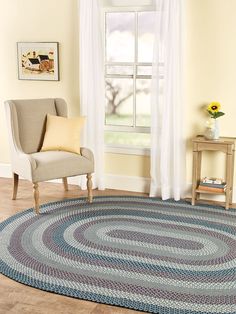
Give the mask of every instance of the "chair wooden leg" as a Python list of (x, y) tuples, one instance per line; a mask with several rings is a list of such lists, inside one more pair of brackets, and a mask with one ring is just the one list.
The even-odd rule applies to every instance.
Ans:
[(62, 180), (63, 180), (64, 190), (67, 191), (68, 191), (68, 186), (67, 177), (63, 177)]
[(14, 173), (13, 174), (13, 192), (12, 199), (15, 200), (16, 200), (18, 188), (19, 176), (18, 174)]
[(34, 183), (33, 186), (34, 196), (35, 206), (35, 210), (36, 214), (39, 214), (39, 196), (38, 183)]
[(88, 198), (88, 202), (91, 203), (92, 203), (93, 199), (92, 192), (92, 176), (91, 174), (87, 174), (87, 182)]

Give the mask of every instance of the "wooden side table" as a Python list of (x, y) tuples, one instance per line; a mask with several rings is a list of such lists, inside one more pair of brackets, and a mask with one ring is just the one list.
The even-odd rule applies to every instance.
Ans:
[[(196, 200), (200, 200), (200, 193), (215, 194), (220, 194), (225, 195), (225, 209), (229, 209), (229, 205), (232, 205), (233, 187), (234, 163), (234, 158), (236, 142), (236, 138), (222, 137), (218, 140), (207, 140), (202, 136), (198, 136), (193, 139), (193, 159), (192, 192), (192, 205), (195, 205)], [(201, 178), (201, 169), (202, 151), (220, 151), (226, 154), (226, 188), (225, 192), (212, 192), (199, 190), (198, 188)]]

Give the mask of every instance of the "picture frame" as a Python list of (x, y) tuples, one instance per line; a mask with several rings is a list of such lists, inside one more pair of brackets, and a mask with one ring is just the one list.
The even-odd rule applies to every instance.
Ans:
[(59, 81), (59, 42), (17, 42), (18, 69), (18, 80), (28, 80)]

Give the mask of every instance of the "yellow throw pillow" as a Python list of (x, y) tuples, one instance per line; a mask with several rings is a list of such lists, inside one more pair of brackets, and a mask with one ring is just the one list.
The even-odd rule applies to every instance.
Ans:
[(68, 118), (47, 114), (46, 129), (43, 144), (41, 151), (49, 151), (54, 150), (65, 151), (80, 154), (80, 132), (85, 120), (85, 117)]

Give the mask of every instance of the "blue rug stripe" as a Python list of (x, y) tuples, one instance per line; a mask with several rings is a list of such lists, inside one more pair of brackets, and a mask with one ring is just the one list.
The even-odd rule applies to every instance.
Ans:
[[(206, 312), (198, 311), (194, 311), (188, 310), (188, 312), (179, 309), (167, 307), (159, 306), (148, 303), (134, 301), (130, 301), (129, 299), (109, 297), (99, 294), (77, 290), (70, 288), (64, 288), (60, 286), (53, 284), (48, 284), (42, 281), (34, 279), (34, 280), (30, 277), (16, 271), (12, 269), (6, 264), (0, 260), (0, 265), (1, 273), (6, 276), (20, 283), (28, 285), (42, 290), (59, 294), (72, 297), (104, 304), (112, 305), (143, 311), (157, 314), (161, 313), (166, 314), (202, 314), (207, 314)], [(224, 314), (233, 314), (235, 313), (229, 312), (224, 312)], [(220, 312), (216, 312), (213, 314), (223, 314)], [(14, 276), (11, 274), (14, 273)]]

